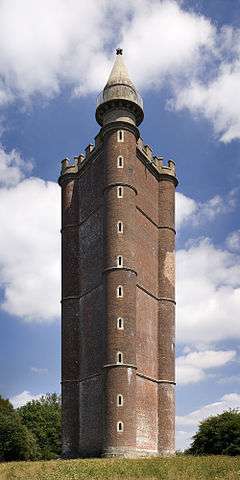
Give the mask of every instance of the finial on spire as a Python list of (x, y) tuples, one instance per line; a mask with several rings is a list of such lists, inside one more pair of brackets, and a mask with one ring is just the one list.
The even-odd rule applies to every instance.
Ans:
[(116, 51), (116, 55), (122, 55), (123, 53), (123, 49), (119, 48), (117, 48)]

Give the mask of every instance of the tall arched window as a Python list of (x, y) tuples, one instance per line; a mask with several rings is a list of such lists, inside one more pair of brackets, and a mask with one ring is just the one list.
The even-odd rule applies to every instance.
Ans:
[(124, 142), (124, 131), (122, 130), (118, 130), (117, 133), (117, 141), (120, 142)]
[(124, 166), (124, 160), (123, 156), (118, 156), (117, 159), (117, 168), (123, 168)]
[(117, 406), (119, 407), (123, 406), (123, 395), (122, 394), (118, 394), (117, 397)]
[(117, 189), (117, 198), (123, 198), (123, 187), (122, 186), (118, 186)]
[(122, 421), (118, 421), (120, 422), (117, 422), (117, 432), (123, 432), (124, 430), (124, 425)]
[(123, 298), (123, 286), (119, 285), (117, 288), (117, 298)]
[(117, 225), (117, 229), (118, 233), (123, 233), (123, 222), (122, 221), (118, 221)]
[(119, 255), (117, 257), (117, 267), (119, 268), (123, 267), (123, 256)]
[(117, 352), (117, 364), (123, 364), (123, 353), (121, 352)]
[(118, 317), (117, 320), (117, 329), (122, 330), (124, 329), (124, 319), (122, 317)]

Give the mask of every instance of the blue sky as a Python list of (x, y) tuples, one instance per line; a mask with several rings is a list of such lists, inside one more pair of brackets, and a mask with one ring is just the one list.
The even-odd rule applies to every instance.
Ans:
[(0, 392), (18, 405), (43, 393), (59, 391), (60, 371), (60, 331), (59, 310), (60, 288), (60, 190), (57, 184), (61, 159), (79, 154), (93, 140), (99, 129), (95, 119), (96, 94), (103, 88), (114, 59), (114, 47), (123, 46), (130, 74), (144, 99), (145, 119), (140, 128), (144, 141), (152, 146), (156, 154), (175, 159), (180, 182), (177, 195), (177, 380), (177, 448), (185, 448), (202, 417), (240, 406), (239, 352), (240, 270), (239, 182), (240, 166), (240, 0), (182, 1), (127, 0), (120, 3), (114, 0), (91, 0), (84, 5), (76, 0), (50, 0), (37, 3), (29, 0), (2, 0), (0, 7), (0, 143), (0, 299), (1, 303)]

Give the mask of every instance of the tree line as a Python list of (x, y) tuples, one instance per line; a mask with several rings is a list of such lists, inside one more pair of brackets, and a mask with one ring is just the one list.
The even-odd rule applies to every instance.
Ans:
[[(32, 400), (25, 405), (16, 409), (12, 405), (9, 400), (5, 399), (0, 395), (0, 461), (25, 460), (47, 460), (61, 457), (61, 399), (56, 393), (43, 395), (39, 400)], [(240, 455), (240, 412), (237, 410), (229, 410), (221, 414), (210, 417), (200, 423), (198, 430), (192, 439), (192, 443), (189, 449), (184, 452), (189, 455)]]
[(42, 396), (39, 400), (34, 400), (15, 410), (9, 400), (5, 399), (0, 396), (0, 461), (53, 459), (59, 457), (61, 453), (61, 405), (60, 396), (54, 393)]

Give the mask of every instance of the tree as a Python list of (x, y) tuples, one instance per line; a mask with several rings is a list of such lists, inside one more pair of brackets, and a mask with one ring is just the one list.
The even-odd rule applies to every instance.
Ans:
[(61, 453), (61, 405), (60, 398), (56, 393), (43, 396), (38, 400), (34, 400), (19, 408), (18, 411), (23, 423), (32, 433), (36, 438), (41, 454), (41, 459), (48, 459), (57, 458)]
[(185, 453), (196, 455), (207, 455), (211, 454), (216, 455), (240, 455), (240, 412), (237, 410), (230, 410), (216, 416), (212, 416), (200, 423), (199, 430), (193, 437), (193, 441), (190, 447)]
[(36, 440), (33, 434), (28, 430), (26, 426), (22, 424), (21, 419), (9, 401), (4, 399), (0, 395), (0, 461), (23, 460), (31, 460), (39, 458), (39, 451)]

